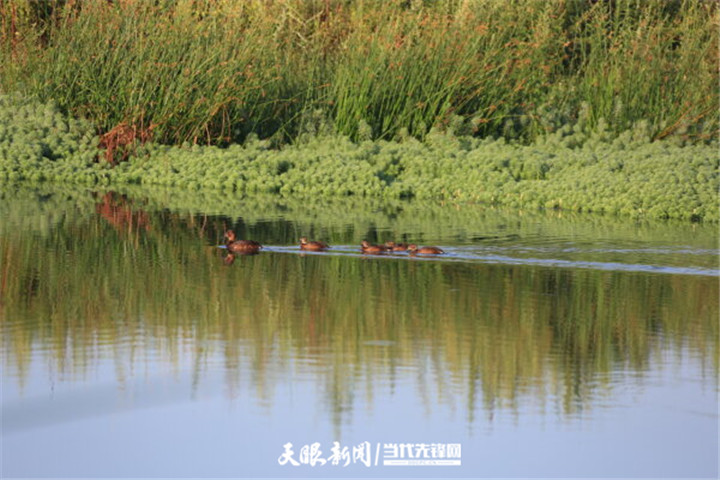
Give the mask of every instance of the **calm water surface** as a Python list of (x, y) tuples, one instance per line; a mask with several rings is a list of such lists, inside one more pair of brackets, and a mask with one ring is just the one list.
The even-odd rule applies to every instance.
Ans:
[[(11, 477), (645, 477), (718, 477), (718, 226), (495, 210), (477, 206), (383, 203), (356, 200), (300, 201), (269, 197), (246, 199), (175, 192), (107, 193), (6, 188), (0, 192), (0, 325), (2, 329), (2, 477)], [(407, 241), (442, 246), (448, 254), (435, 258), (360, 255), (358, 245), (362, 239)], [(260, 255), (236, 257), (230, 265), (221, 239), (225, 227), (267, 246)], [(332, 243), (330, 252), (301, 254), (296, 241), (302, 235)], [(391, 466), (389, 460), (423, 461), (453, 460), (457, 466)]]

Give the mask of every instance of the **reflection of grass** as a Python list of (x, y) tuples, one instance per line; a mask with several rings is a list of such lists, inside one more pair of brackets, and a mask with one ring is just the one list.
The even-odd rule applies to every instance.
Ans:
[[(142, 361), (148, 353), (157, 353), (159, 360), (172, 365), (189, 343), (198, 349), (197, 358), (214, 353), (206, 349), (222, 348), (231, 384), (249, 367), (258, 397), (269, 397), (293, 357), (309, 355), (318, 362), (313, 368), (295, 364), (298, 373), (313, 376), (324, 388), (334, 412), (340, 417), (359, 390), (372, 396), (373, 382), (403, 378), (405, 367), (433, 364), (424, 395), (428, 401), (466, 394), (469, 416), (482, 400), (484, 409), (513, 408), (529, 396), (562, 398), (562, 409), (569, 414), (589, 403), (602, 379), (622, 365), (628, 370), (645, 371), (653, 356), (663, 352), (668, 342), (689, 346), (715, 374), (718, 370), (718, 284), (713, 278), (660, 276), (595, 271), (449, 263), (376, 260), (370, 258), (267, 253), (238, 259), (232, 267), (225, 267), (214, 244), (217, 219), (205, 224), (190, 216), (158, 212), (148, 214), (149, 230), (121, 230), (99, 217), (64, 211), (63, 225), (30, 235), (31, 226), (0, 230), (2, 324), (4, 363), (24, 379), (34, 350), (47, 350), (56, 369), (66, 376), (82, 376), (98, 362), (99, 345), (111, 345), (126, 367)], [(381, 340), (394, 341), (390, 347), (378, 348), (365, 342)], [(254, 235), (263, 236), (263, 225), (252, 225)], [(199, 377), (207, 367), (199, 360)], [(283, 233), (295, 242), (295, 232)], [(272, 230), (267, 237), (284, 235)]]
[[(525, 211), (473, 204), (414, 200), (410, 201), (349, 197), (327, 198), (267, 195), (239, 196), (204, 190), (197, 191), (129, 186), (117, 190), (129, 198), (133, 208), (154, 211), (168, 210), (207, 225), (214, 235), (209, 241), (221, 243), (223, 228), (238, 227), (241, 235), (248, 234), (262, 243), (293, 246), (303, 234), (335, 244), (354, 244), (365, 238), (379, 242), (393, 240), (435, 242), (452, 234), (453, 244), (495, 244), (507, 236), (519, 235), (524, 238), (595, 238), (611, 242), (643, 242), (648, 245), (690, 245), (710, 250), (717, 246), (717, 227), (711, 223), (689, 224), (677, 221), (646, 221), (628, 222), (625, 218), (608, 215), (577, 214), (570, 212)], [(22, 184), (4, 187), (0, 204), (0, 233), (18, 229), (26, 229), (45, 236), (60, 222), (88, 221), (104, 192), (93, 195), (73, 187), (46, 184), (35, 186)], [(202, 220), (208, 215), (227, 218), (221, 225)]]

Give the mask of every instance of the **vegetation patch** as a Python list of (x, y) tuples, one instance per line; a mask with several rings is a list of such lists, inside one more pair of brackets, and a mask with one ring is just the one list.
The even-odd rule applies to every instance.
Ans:
[(268, 193), (289, 197), (324, 198), (335, 196), (355, 196), (391, 199), (418, 198), (436, 201), (473, 202), (522, 208), (613, 213), (638, 217), (718, 221), (717, 194), (720, 185), (717, 146), (703, 143), (687, 144), (679, 138), (651, 141), (647, 125), (641, 121), (635, 128), (617, 135), (602, 129), (589, 134), (581, 123), (538, 138), (531, 144), (488, 138), (483, 139), (432, 130), (421, 143), (410, 136), (400, 141), (355, 141), (336, 135), (313, 135), (281, 148), (272, 148), (271, 142), (250, 136), (244, 144), (226, 147), (191, 145), (169, 146), (151, 142), (137, 145), (128, 160), (113, 167), (101, 159), (100, 140), (88, 122), (66, 118), (54, 103), (44, 104), (14, 96), (0, 96), (0, 185), (21, 181), (63, 183), (89, 187), (135, 185), (190, 190), (211, 190), (234, 196)]
[(0, 3), (0, 182), (48, 182), (93, 187), (140, 185), (241, 196), (268, 193), (307, 199), (351, 196), (384, 199), (424, 198), (433, 201), (475, 202), (524, 208), (615, 213), (637, 217), (717, 221), (719, 105), (717, 91), (718, 2), (699, 0), (621, 0), (604, 2), (549, 0), (502, 2), (490, 0), (420, 0), (366, 3), (341, 0), (198, 0), (114, 1), (19, 0)]
[(0, 3), (0, 92), (36, 96), (43, 102), (53, 100), (70, 115), (89, 119), (102, 135), (124, 125), (133, 132), (152, 132), (154, 140), (168, 144), (195, 143), (219, 145), (242, 143), (249, 134), (281, 144), (322, 129), (359, 141), (367, 138), (387, 140), (409, 135), (422, 140), (433, 127), (480, 137), (503, 137), (527, 142), (577, 122), (584, 112), (588, 130), (606, 128), (618, 135), (643, 119), (653, 140), (675, 135), (698, 142), (718, 137), (717, 55), (719, 11), (717, 2), (702, 0), (631, 0), (595, 1), (533, 0), (510, 2), (491, 0), (417, 0), (382, 2), (335, 0), (195, 0), (115, 1), (17, 0)]

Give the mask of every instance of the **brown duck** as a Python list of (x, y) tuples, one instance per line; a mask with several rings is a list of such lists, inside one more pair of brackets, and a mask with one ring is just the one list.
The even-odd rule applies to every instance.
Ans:
[(300, 249), (305, 250), (316, 251), (320, 251), (325, 250), (331, 248), (328, 244), (323, 242), (317, 241), (310, 241), (305, 237), (300, 237)]
[(389, 241), (385, 243), (385, 245), (386, 249), (390, 251), (407, 251), (408, 249), (408, 244), (404, 243), (396, 243), (392, 241)]
[(411, 254), (441, 254), (445, 253), (443, 250), (437, 247), (431, 246), (419, 247), (414, 244), (410, 244), (407, 249)]
[(224, 235), (227, 240), (227, 244), (226, 245), (229, 252), (241, 254), (247, 254), (258, 253), (262, 246), (260, 243), (252, 240), (237, 240), (235, 233), (231, 230), (227, 230)]
[(361, 249), (362, 253), (368, 253), (375, 254), (387, 252), (387, 248), (383, 245), (379, 245), (371, 244), (366, 240), (361, 241)]

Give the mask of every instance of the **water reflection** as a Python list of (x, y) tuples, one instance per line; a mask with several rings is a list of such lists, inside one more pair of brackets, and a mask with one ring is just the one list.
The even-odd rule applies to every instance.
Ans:
[[(532, 226), (505, 228), (505, 217), (479, 221), (471, 215), (458, 232), (456, 212), (444, 223), (439, 209), (429, 216), (427, 232), (416, 226), (420, 213), (400, 221), (378, 214), (365, 224), (299, 220), (283, 211), (265, 214), (251, 222), (241, 216), (185, 213), (154, 208), (149, 202), (111, 194), (74, 200), (61, 195), (54, 209), (27, 194), (4, 197), (0, 225), (3, 381), (18, 385), (18, 398), (4, 397), (3, 410), (11, 420), (2, 427), (5, 433), (70, 420), (79, 415), (101, 416), (117, 411), (117, 400), (133, 392), (132, 408), (156, 408), (219, 394), (231, 403), (247, 398), (290, 423), (290, 412), (280, 408), (294, 389), (309, 388), (318, 404), (304, 406), (304, 414), (326, 417), (337, 439), (359, 431), (369, 412), (381, 413), (410, 392), (426, 425), (444, 426), (451, 414), (463, 438), (507, 416), (541, 419), (557, 415), (569, 421), (594, 417), (593, 410), (618, 407), (617, 392), (637, 382), (653, 382), (656, 372), (691, 358), (691, 377), (711, 391), (717, 391), (718, 358), (718, 283), (711, 246), (716, 239), (713, 228), (693, 227), (700, 232), (677, 248), (671, 229), (663, 228), (642, 245), (601, 235), (554, 236), (578, 265), (528, 264), (521, 252), (556, 251), (551, 245), (530, 242)], [(422, 259), (401, 253), (378, 256), (361, 255), (359, 244), (364, 237), (379, 242), (398, 239), (442, 245), (448, 255)], [(605, 258), (607, 244), (658, 267), (660, 273), (592, 268), (596, 255)], [(233, 255), (219, 246), (228, 227), (267, 246), (259, 255)], [(49, 403), (42, 398), (49, 377), (56, 384), (90, 385), (90, 391)], [(301, 252), (296, 240), (302, 235), (326, 239), (334, 246), (329, 252)], [(513, 261), (474, 261), (470, 252), (504, 248)], [(686, 275), (664, 269), (680, 266), (707, 270), (708, 275)]]

